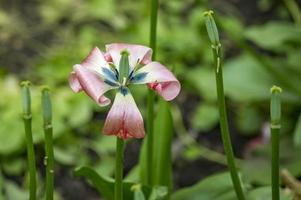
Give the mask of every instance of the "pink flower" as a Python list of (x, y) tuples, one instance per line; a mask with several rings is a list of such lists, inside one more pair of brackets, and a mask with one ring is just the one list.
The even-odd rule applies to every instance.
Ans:
[(105, 106), (111, 103), (109, 99), (103, 95), (112, 88), (118, 90), (114, 102), (107, 116), (103, 130), (104, 134), (117, 136), (124, 139), (131, 138), (143, 138), (145, 133), (144, 128), (143, 119), (131, 94), (128, 85), (133, 84), (148, 84), (149, 88), (153, 89), (167, 101), (174, 99), (179, 94), (181, 86), (179, 82), (175, 77), (168, 69), (158, 62), (152, 62), (151, 58), (152, 54), (152, 50), (146, 46), (125, 44), (112, 44), (106, 45), (106, 53), (101, 52), (96, 46), (81, 64), (77, 64), (73, 66), (73, 70), (70, 75), (69, 82), (71, 87), (74, 92), (78, 92), (83, 91), (101, 106)]

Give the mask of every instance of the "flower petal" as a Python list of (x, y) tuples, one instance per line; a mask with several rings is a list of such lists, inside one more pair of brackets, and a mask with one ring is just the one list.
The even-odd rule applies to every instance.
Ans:
[(148, 83), (149, 87), (152, 89), (157, 91), (165, 100), (169, 101), (173, 99), (179, 94), (181, 87), (180, 83), (172, 73), (164, 66), (158, 62), (151, 62), (143, 67), (136, 71), (131, 81), (132, 81), (133, 84), (143, 84)]
[(151, 62), (152, 51), (153, 50), (148, 47), (140, 45), (127, 44), (119, 43), (112, 43), (114, 44), (110, 44), (106, 45), (107, 54), (108, 53), (110, 54), (114, 64), (118, 67), (119, 66), (119, 62), (121, 57), (120, 53), (124, 50), (126, 49), (130, 54), (129, 57), (129, 62), (131, 69), (133, 69), (137, 63), (146, 64), (147, 64), (150, 62)]
[(81, 64), (84, 67), (86, 67), (95, 72), (104, 78), (113, 81), (117, 81), (117, 79), (114, 72), (111, 69), (107, 61), (106, 60), (107, 55), (103, 54), (99, 49), (100, 48), (95, 47), (89, 54)]
[(143, 138), (145, 133), (144, 128), (143, 119), (132, 96), (130, 92), (127, 88), (123, 88), (123, 89), (118, 91), (115, 98), (114, 102), (107, 116), (103, 130), (104, 134), (109, 135), (115, 135), (119, 137), (124, 139), (131, 138)]
[(83, 90), (88, 95), (101, 106), (105, 106), (109, 104), (110, 104), (110, 99), (104, 96), (104, 93), (111, 89), (115, 88), (114, 87), (104, 82), (99, 75), (87, 68), (77, 64), (77, 65), (74, 66), (74, 70), (70, 73), (69, 80), (70, 86), (74, 92), (79, 92)]

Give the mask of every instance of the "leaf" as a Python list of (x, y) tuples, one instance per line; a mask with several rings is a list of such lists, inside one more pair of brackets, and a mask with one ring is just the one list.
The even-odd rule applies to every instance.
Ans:
[[(108, 177), (104, 177), (97, 173), (96, 171), (89, 167), (83, 166), (85, 167), (80, 167), (75, 169), (73, 174), (77, 177), (85, 177), (87, 180), (91, 182), (91, 183), (104, 198), (108, 200), (114, 200), (114, 181), (113, 179)], [(134, 184), (135, 186), (135, 183), (127, 182), (123, 182), (123, 185), (124, 199), (132, 199), (134, 198), (134, 194), (132, 190), (131, 189)], [(142, 188), (143, 193), (148, 197), (150, 193), (150, 189), (144, 186), (141, 186)]]
[[(156, 118), (154, 122), (154, 136), (153, 151), (154, 149), (153, 156), (153, 181), (154, 185), (158, 185), (165, 186), (171, 189), (172, 182), (171, 153), (171, 145), (173, 133), (173, 128), (172, 117), (170, 111), (169, 104), (161, 99), (158, 108), (158, 113)], [(147, 151), (146, 146), (147, 142), (147, 138), (144, 139), (140, 155), (139, 167), (140, 171), (140, 181), (144, 184), (146, 184), (145, 178), (146, 176), (147, 170), (146, 166), (147, 162)]]
[[(270, 144), (261, 144), (261, 145), (252, 151), (251, 151), (242, 164), (242, 168), (241, 171), (244, 178), (246, 182), (257, 185), (263, 186), (271, 184), (271, 149)], [(300, 166), (301, 162), (300, 158), (301, 154), (300, 150), (294, 147), (293, 143), (290, 137), (286, 135), (282, 135), (280, 141), (280, 169), (284, 168), (289, 170), (294, 176), (300, 176), (301, 172)]]
[(285, 45), (290, 42), (297, 42), (300, 44), (301, 41), (299, 36), (301, 35), (301, 28), (300, 26), (296, 26), (292, 23), (284, 22), (268, 22), (267, 24), (258, 26), (254, 26), (250, 28), (246, 29), (245, 34), (244, 32), (245, 37), (251, 40), (261, 47), (264, 48), (274, 51), (284, 51), (286, 50)]
[[(260, 187), (253, 190), (248, 193), (248, 200), (272, 200), (271, 189), (271, 187), (269, 186), (265, 187)], [(283, 200), (293, 200), (293, 194), (289, 192), (285, 192), (282, 190), (280, 190), (280, 199)]]
[[(224, 66), (224, 82), (225, 92), (227, 96), (236, 101), (244, 101), (242, 102), (268, 100), (270, 97), (270, 87), (275, 84), (275, 81), (271, 75), (265, 71), (261, 65), (255, 60), (251, 57), (245, 54), (244, 54), (234, 59), (228, 61)], [(285, 90), (283, 91), (282, 98), (283, 101), (298, 102), (295, 96)]]
[(186, 73), (186, 78), (190, 83), (192, 86), (196, 88), (200, 95), (204, 98), (209, 101), (215, 101), (217, 97), (216, 92), (216, 88), (215, 77), (214, 72), (212, 68), (202, 67), (197, 67), (197, 68), (190, 70)]
[(206, 200), (219, 199), (236, 200), (237, 198), (233, 190), (232, 182), (229, 173), (222, 173), (208, 177), (194, 185), (186, 188), (181, 189), (172, 194), (171, 199), (174, 200), (201, 200), (199, 199)]
[(192, 120), (192, 124), (194, 128), (200, 131), (208, 131), (214, 127), (218, 122), (219, 118), (218, 108), (214, 105), (212, 105), (208, 103), (201, 103), (196, 109), (196, 111)]
[(259, 111), (253, 106), (244, 105), (240, 106), (236, 116), (235, 115), (235, 119), (237, 123), (238, 128), (240, 131), (240, 133), (247, 135), (253, 135), (258, 134), (258, 132), (260, 129), (262, 125), (262, 118)]
[(142, 190), (141, 189), (141, 185), (139, 184), (135, 185), (134, 184), (131, 188), (131, 189), (134, 193), (134, 200), (145, 200), (145, 197)]
[(28, 192), (17, 186), (17, 185), (10, 181), (6, 180), (5, 185), (5, 192), (6, 200), (27, 200), (28, 198)]
[(154, 149), (153, 158), (153, 165), (154, 163), (153, 170), (154, 168), (153, 181), (154, 185), (166, 186), (170, 190), (172, 186), (172, 170), (171, 149), (173, 134), (173, 123), (169, 105), (166, 101), (160, 100), (158, 109), (158, 113), (156, 118), (154, 122), (154, 144), (153, 151)]
[(165, 198), (168, 194), (168, 188), (164, 186), (157, 186), (153, 187), (151, 194), (149, 198), (149, 200), (161, 200)]
[(301, 147), (301, 114), (300, 114), (297, 122), (295, 127), (294, 134), (294, 143), (296, 147)]

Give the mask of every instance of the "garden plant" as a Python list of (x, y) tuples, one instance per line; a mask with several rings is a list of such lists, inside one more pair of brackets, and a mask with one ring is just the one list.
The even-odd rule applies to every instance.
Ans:
[(0, 39), (4, 45), (1, 49), (0, 85), (2, 89), (2, 97), (0, 101), (0, 200), (97, 200), (301, 200), (301, 19), (300, 2), (293, 0), (275, 1), (271, 0), (226, 2), (200, 0), (170, 1), (149, 0), (135, 2), (131, 1), (97, 0), (89, 1), (53, 0), (20, 2), (4, 0), (0, 9)]

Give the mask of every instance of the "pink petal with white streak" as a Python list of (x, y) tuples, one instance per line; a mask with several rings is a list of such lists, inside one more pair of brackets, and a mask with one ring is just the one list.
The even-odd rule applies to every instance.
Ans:
[(153, 50), (148, 47), (140, 45), (127, 44), (119, 43), (112, 43), (114, 44), (110, 44), (106, 45), (106, 52), (110, 54), (114, 64), (118, 69), (120, 59), (121, 57), (120, 53), (124, 50), (127, 50), (129, 53), (129, 63), (132, 70), (138, 62), (142, 64), (147, 64), (150, 62), (151, 62), (152, 51)]
[(107, 116), (103, 130), (104, 134), (109, 135), (115, 135), (122, 139), (135, 138), (143, 138), (145, 133), (144, 128), (143, 119), (131, 94), (128, 89), (126, 95), (122, 94), (121, 92), (117, 92), (114, 102)]
[(110, 69), (110, 67), (107, 61), (106, 60), (108, 56), (108, 55), (102, 53), (99, 49), (100, 48), (95, 47), (84, 60), (81, 64), (84, 67), (86, 67), (102, 76), (105, 76), (101, 68), (105, 68)]
[(135, 76), (142, 73), (146, 73), (146, 77), (145, 77), (140, 80), (136, 82), (133, 83), (136, 84), (143, 84), (147, 83), (151, 89), (156, 90), (164, 99), (168, 101), (172, 100), (179, 94), (181, 87), (180, 83), (173, 74), (172, 72), (171, 72), (164, 66), (158, 62), (151, 62), (138, 70), (135, 74)]
[(82, 90), (96, 102), (101, 106), (105, 106), (109, 104), (110, 104), (110, 99), (104, 96), (104, 93), (111, 89), (115, 88), (107, 84), (102, 80), (100, 76), (86, 67), (77, 64), (77, 65), (74, 66), (74, 70), (70, 73), (69, 80), (70, 86), (74, 92), (78, 92), (82, 91)]

